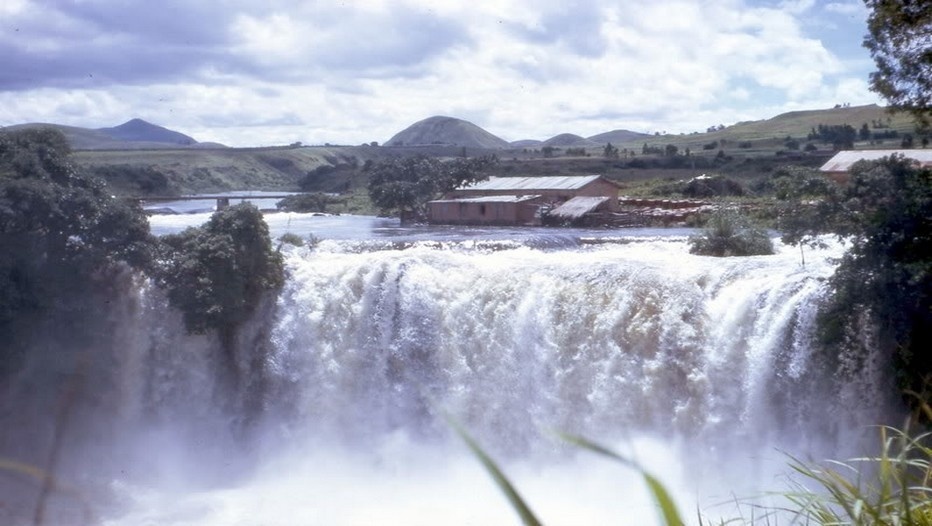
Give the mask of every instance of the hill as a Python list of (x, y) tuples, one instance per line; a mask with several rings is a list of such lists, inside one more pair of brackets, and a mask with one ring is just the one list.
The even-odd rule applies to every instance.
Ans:
[(567, 133), (563, 133), (546, 140), (542, 144), (542, 146), (558, 147), (593, 148), (601, 146), (598, 143), (574, 134)]
[(386, 146), (452, 145), (473, 148), (496, 149), (505, 149), (510, 147), (509, 143), (474, 124), (467, 121), (451, 117), (441, 116), (433, 116), (413, 124), (404, 130), (398, 133), (385, 143)]
[(594, 135), (588, 138), (591, 141), (593, 141), (601, 145), (608, 143), (618, 144), (632, 141), (636, 141), (651, 137), (651, 135), (643, 133), (619, 129)]
[(182, 147), (225, 147), (214, 143), (202, 145), (190, 136), (138, 119), (134, 119), (115, 127), (95, 129), (49, 123), (29, 123), (10, 126), (4, 129), (12, 130), (49, 127), (62, 131), (73, 150), (124, 150), (177, 148)]
[(115, 127), (105, 128), (101, 128), (97, 130), (115, 139), (130, 142), (147, 142), (162, 143), (176, 145), (192, 145), (198, 142), (191, 137), (181, 133), (153, 124), (147, 122), (141, 119), (135, 118), (125, 123)]

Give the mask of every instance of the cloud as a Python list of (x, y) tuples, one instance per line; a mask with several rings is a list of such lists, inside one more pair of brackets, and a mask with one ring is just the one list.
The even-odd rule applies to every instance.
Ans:
[(854, 3), (837, 1), (818, 8), (812, 0), (672, 0), (639, 4), (607, 0), (567, 1), (501, 0), (497, 2), (362, 0), (346, 5), (318, 2), (225, 0), (222, 10), (215, 1), (171, 0), (161, 2), (7, 0), (0, 8), (0, 57), (0, 124), (46, 120), (78, 125), (109, 126), (137, 115), (203, 139), (238, 145), (329, 142), (353, 144), (386, 139), (413, 122), (438, 113), (468, 118), (506, 139), (543, 138), (566, 132), (590, 135), (617, 128), (690, 132), (714, 124), (768, 117), (776, 109), (847, 101), (874, 100), (864, 85), (866, 57), (856, 30), (847, 52), (847, 32), (833, 32), (831, 41), (821, 35), (825, 14), (853, 12)]

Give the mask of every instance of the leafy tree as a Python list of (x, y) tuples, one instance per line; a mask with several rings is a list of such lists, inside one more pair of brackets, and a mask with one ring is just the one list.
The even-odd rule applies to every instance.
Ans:
[(123, 263), (142, 270), (149, 265), (155, 243), (149, 232), (148, 222), (139, 205), (112, 198), (102, 181), (78, 171), (70, 161), (70, 150), (63, 134), (51, 128), (0, 133), (0, 293), (0, 326), (29, 310), (42, 310), (54, 303), (56, 298), (71, 293), (79, 294), (95, 280), (103, 279)]
[(866, 322), (876, 329), (876, 343), (889, 352), (901, 388), (919, 393), (929, 387), (928, 381), (932, 378), (932, 357), (925, 347), (932, 338), (932, 191), (932, 170), (922, 168), (903, 156), (891, 156), (881, 161), (856, 163), (851, 169), (849, 181), (844, 186), (824, 181), (817, 182), (818, 176), (801, 176), (787, 183), (788, 192), (782, 196), (789, 203), (780, 217), (784, 241), (793, 244), (812, 242), (818, 234), (833, 234), (848, 241), (851, 245), (831, 278), (833, 293), (822, 310), (819, 320), (821, 340), (830, 349), (860, 347), (863, 339), (858, 336), (861, 325)]
[(326, 212), (328, 205), (336, 202), (333, 196), (320, 192), (311, 193), (288, 196), (275, 204), (279, 210), (291, 212)]
[(226, 346), (230, 343), (237, 328), (251, 315), (262, 296), (281, 287), (285, 281), (281, 255), (273, 249), (268, 228), (259, 210), (251, 203), (243, 203), (214, 213), (205, 226), (189, 228), (179, 234), (164, 236), (161, 248), (160, 266), (157, 270), (157, 281), (167, 292), (170, 303), (182, 312), (186, 328), (193, 333), (204, 333), (212, 329), (217, 329)]
[(817, 129), (813, 128), (808, 137), (809, 141), (818, 140), (828, 144), (833, 144), (836, 149), (853, 148), (854, 140), (858, 137), (858, 132), (851, 126), (847, 124), (839, 125), (831, 125), (819, 124)]
[(913, 114), (922, 126), (928, 127), (932, 116), (932, 46), (928, 37), (932, 32), (932, 3), (918, 0), (864, 0), (870, 12), (868, 19), (869, 32), (862, 43), (870, 52), (878, 69), (870, 75), (871, 89), (885, 98), (893, 108), (905, 110)]
[(404, 212), (423, 213), (427, 202), (458, 187), (486, 179), (484, 172), (497, 163), (497, 157), (460, 158), (444, 161), (422, 155), (410, 157), (394, 158), (380, 163), (371, 168), (368, 186), (369, 195), (372, 202), (384, 212), (396, 210)]
[(712, 214), (702, 232), (690, 238), (690, 253), (702, 255), (721, 257), (761, 255), (774, 254), (773, 244), (765, 231), (755, 227), (743, 216), (734, 210), (723, 209)]
[(619, 152), (618, 148), (614, 146), (609, 142), (606, 145), (603, 150), (603, 157), (610, 159), (615, 159), (619, 158)]
[(102, 181), (77, 170), (71, 162), (67, 142), (60, 132), (49, 128), (0, 133), (0, 374), (16, 370), (26, 355), (31, 340), (47, 321), (62, 330), (40, 336), (49, 348), (59, 348), (51, 343), (60, 339), (62, 349), (93, 342), (98, 324), (90, 323), (95, 308), (105, 306), (118, 292), (113, 284), (126, 268), (145, 269), (150, 264), (155, 242), (149, 231), (148, 221), (138, 205), (113, 198)]

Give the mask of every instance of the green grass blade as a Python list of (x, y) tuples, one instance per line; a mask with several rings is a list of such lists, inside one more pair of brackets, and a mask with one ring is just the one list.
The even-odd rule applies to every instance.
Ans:
[(505, 495), (509, 502), (519, 515), (526, 526), (541, 526), (540, 522), (495, 462), (489, 456), (455, 419), (448, 415), (445, 415), (451, 426), (464, 441), (472, 452), (479, 460)]
[(670, 526), (681, 526), (685, 524), (681, 517), (671, 496), (661, 482), (642, 468), (635, 462), (603, 446), (583, 437), (558, 432), (559, 437), (572, 444), (600, 455), (608, 457), (636, 470), (642, 475), (656, 503), (660, 507), (665, 525)]

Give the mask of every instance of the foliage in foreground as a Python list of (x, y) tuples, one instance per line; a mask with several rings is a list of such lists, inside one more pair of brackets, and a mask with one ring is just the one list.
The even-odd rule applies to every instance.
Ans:
[[(95, 294), (107, 293), (114, 276), (125, 266), (144, 271), (150, 264), (156, 241), (150, 234), (147, 220), (138, 205), (112, 198), (102, 180), (77, 171), (70, 158), (70, 149), (62, 133), (49, 128), (0, 133), (0, 372), (10, 366), (14, 359), (8, 352), (23, 352), (12, 333), (13, 328), (69, 310), (79, 314)], [(73, 343), (85, 326), (76, 322), (71, 337)]]
[(823, 465), (809, 464), (795, 460), (790, 465), (803, 480), (794, 480), (794, 488), (784, 495), (792, 503), (790, 508), (799, 524), (848, 525), (860, 526), (931, 525), (932, 518), (932, 435), (926, 434), (915, 436), (893, 428), (881, 428), (882, 449), (878, 455), (852, 459), (846, 462), (828, 462)]
[(870, 74), (871, 89), (887, 99), (891, 107), (908, 111), (915, 117), (920, 125), (928, 128), (932, 117), (932, 50), (929, 43), (929, 36), (932, 29), (932, 3), (924, 1), (884, 0), (864, 0), (870, 12), (868, 19), (869, 33), (863, 42), (874, 60), (878, 70)]
[[(915, 436), (895, 428), (885, 427), (881, 429), (881, 446), (879, 454), (843, 461), (830, 461), (823, 463), (807, 463), (791, 458), (790, 466), (795, 476), (791, 476), (789, 489), (781, 494), (788, 505), (777, 507), (754, 507), (761, 512), (758, 519), (736, 518), (715, 522), (698, 517), (699, 525), (732, 524), (764, 524), (768, 526), (781, 523), (779, 518), (787, 516), (790, 524), (833, 526), (898, 526), (902, 525), (925, 526), (932, 524), (932, 434), (928, 433)], [(641, 474), (658, 509), (664, 526), (681, 526), (685, 524), (674, 501), (662, 482), (635, 462), (605, 447), (578, 436), (561, 434), (560, 438), (566, 442), (634, 469)], [(451, 425), (490, 474), (524, 524), (534, 526), (542, 524), (500, 468), (457, 422), (450, 418)]]
[[(795, 244), (817, 243), (819, 234), (833, 234), (851, 244), (829, 282), (833, 290), (820, 314), (819, 321), (820, 340), (826, 349), (847, 349), (865, 357), (870, 346), (877, 345), (890, 355), (902, 392), (922, 392), (932, 374), (932, 357), (926, 347), (932, 339), (932, 191), (932, 170), (918, 167), (912, 160), (899, 156), (892, 156), (876, 162), (860, 162), (854, 165), (845, 184), (833, 184), (816, 175), (803, 172), (787, 173), (779, 185), (785, 202), (779, 219), (784, 242)], [(864, 326), (874, 327), (877, 332), (869, 340), (859, 337)]]
[(690, 238), (690, 252), (694, 254), (721, 257), (763, 255), (769, 255), (774, 253), (773, 245), (766, 231), (751, 225), (747, 218), (735, 211), (726, 209), (714, 212), (702, 232)]

